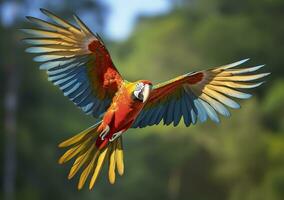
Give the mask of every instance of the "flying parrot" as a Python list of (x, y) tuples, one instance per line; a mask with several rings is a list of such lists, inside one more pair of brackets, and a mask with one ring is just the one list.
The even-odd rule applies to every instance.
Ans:
[(80, 171), (78, 189), (81, 189), (89, 177), (89, 189), (93, 188), (99, 174), (105, 161), (108, 160), (108, 179), (111, 184), (115, 183), (116, 173), (123, 176), (124, 170), (122, 135), (130, 128), (142, 128), (158, 124), (163, 121), (164, 125), (178, 125), (182, 118), (186, 127), (210, 119), (218, 124), (219, 120), (218, 115), (231, 116), (227, 108), (240, 109), (240, 105), (232, 98), (246, 99), (252, 96), (240, 90), (258, 87), (264, 82), (257, 81), (270, 73), (256, 73), (263, 65), (252, 67), (237, 67), (249, 59), (222, 66), (201, 71), (188, 73), (163, 83), (154, 85), (148, 80), (141, 80), (130, 82), (124, 79), (113, 63), (110, 55), (103, 41), (98, 34), (94, 34), (78, 17), (74, 16), (77, 26), (71, 24), (45, 9), (41, 9), (42, 13), (51, 19), (52, 23), (36, 18), (28, 16), (27, 19), (39, 27), (22, 30), (30, 36), (22, 40), (30, 45), (26, 52), (37, 54), (33, 61), (40, 62), (40, 69), (46, 71), (48, 75), (48, 80), (58, 87), (69, 99), (87, 115), (92, 115), (97, 123), (71, 138), (59, 144), (60, 148), (69, 148), (59, 159), (59, 163), (62, 164), (74, 159), (68, 178), (70, 179)]

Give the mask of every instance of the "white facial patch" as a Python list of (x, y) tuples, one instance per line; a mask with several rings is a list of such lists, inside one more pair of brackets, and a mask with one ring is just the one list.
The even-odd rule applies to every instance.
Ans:
[(142, 100), (143, 96), (141, 96), (142, 94), (142, 92), (145, 86), (143, 83), (137, 83), (136, 86), (134, 93), (134, 96), (138, 99)]
[(134, 90), (138, 91), (141, 91), (144, 87), (145, 85), (142, 83), (137, 83), (136, 85), (136, 89)]

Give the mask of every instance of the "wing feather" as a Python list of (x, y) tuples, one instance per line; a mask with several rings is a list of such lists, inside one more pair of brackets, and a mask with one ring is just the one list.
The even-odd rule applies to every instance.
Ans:
[(155, 86), (148, 100), (141, 113), (137, 118), (132, 127), (140, 127), (140, 128), (157, 124), (163, 119), (165, 125), (173, 124), (175, 126), (177, 125), (182, 117), (185, 125), (195, 124), (197, 121), (204, 122), (209, 118), (213, 121), (217, 123), (220, 121), (218, 114), (222, 115), (226, 117), (230, 116), (230, 112), (226, 107), (237, 109), (241, 106), (232, 98), (243, 99), (249, 99), (252, 95), (239, 90), (242, 89), (248, 89), (260, 86), (264, 82), (254, 82), (270, 74), (268, 73), (255, 73), (265, 65), (261, 65), (253, 67), (247, 67), (235, 68), (249, 59), (245, 59), (234, 63), (207, 70), (186, 74)]
[(76, 16), (74, 17), (79, 27), (75, 26), (52, 13), (44, 9), (40, 10), (55, 23), (32, 17), (27, 17), (29, 21), (40, 27), (34, 28), (23, 29), (24, 32), (31, 36), (22, 40), (30, 45), (25, 52), (36, 54), (34, 61), (40, 62), (40, 69), (47, 71), (49, 81), (60, 88), (65, 95), (87, 114), (91, 114), (95, 117), (98, 117), (105, 112), (123, 80), (119, 73), (113, 64), (109, 54), (101, 39), (92, 33), (90, 29)]

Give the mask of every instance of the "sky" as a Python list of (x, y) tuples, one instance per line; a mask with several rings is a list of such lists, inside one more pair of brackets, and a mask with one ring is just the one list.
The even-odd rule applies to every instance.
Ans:
[[(134, 27), (137, 17), (141, 15), (152, 16), (163, 14), (169, 12), (171, 8), (171, 4), (169, 0), (100, 0), (105, 4), (106, 4), (110, 11), (107, 16), (106, 22), (105, 33), (107, 37), (113, 40), (124, 40), (128, 38), (132, 31)], [(37, 17), (41, 17), (38, 8), (42, 7), (41, 6), (42, 1), (33, 1), (34, 9), (28, 11), (21, 9), (21, 5), (15, 1), (7, 1), (0, 6), (0, 13), (1, 23), (7, 26), (12, 25), (16, 17), (23, 17), (26, 15), (31, 15)], [(89, 21), (87, 24), (91, 24)], [(76, 10), (73, 11), (76, 12)]]
[(106, 29), (106, 34), (111, 38), (117, 40), (121, 40), (125, 39), (130, 35), (132, 30), (135, 23), (136, 18), (140, 15), (148, 15), (152, 16), (162, 14), (170, 11), (171, 7), (170, 1), (166, 0), (103, 0), (110, 8), (110, 12), (107, 20)]

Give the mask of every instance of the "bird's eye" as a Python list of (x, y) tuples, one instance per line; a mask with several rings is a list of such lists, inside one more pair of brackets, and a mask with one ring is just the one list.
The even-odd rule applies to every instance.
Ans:
[(141, 83), (137, 83), (136, 85), (136, 89), (134, 90), (138, 91), (142, 90), (144, 86), (144, 84), (140, 82)]

